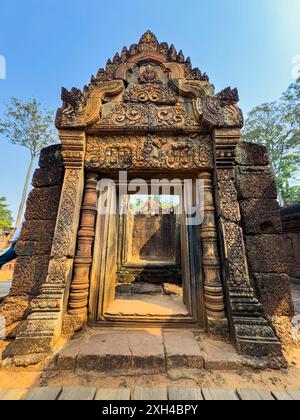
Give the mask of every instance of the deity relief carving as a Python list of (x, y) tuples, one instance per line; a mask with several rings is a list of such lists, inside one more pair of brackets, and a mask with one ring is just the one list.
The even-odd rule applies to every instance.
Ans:
[(213, 155), (211, 137), (206, 137), (194, 135), (189, 137), (181, 136), (174, 137), (166, 136), (115, 136), (89, 137), (87, 143), (86, 166), (91, 169), (99, 168), (132, 169), (152, 168), (169, 169), (181, 169), (206, 168), (208, 169), (213, 167)]

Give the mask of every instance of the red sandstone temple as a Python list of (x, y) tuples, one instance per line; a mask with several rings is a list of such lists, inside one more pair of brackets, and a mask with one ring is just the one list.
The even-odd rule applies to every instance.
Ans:
[[(160, 43), (151, 32), (146, 32), (139, 41), (114, 56), (83, 89), (62, 90), (62, 107), (58, 110), (56, 122), (61, 144), (43, 150), (32, 183), (34, 188), (28, 199), (24, 226), (17, 247), (18, 256), (10, 295), (1, 303), (0, 314), (6, 318), (7, 326), (20, 324), (15, 339), (7, 348), (5, 357), (18, 365), (35, 363), (52, 354), (61, 336), (69, 337), (86, 326), (97, 328), (162, 328), (197, 331), (208, 337), (233, 343), (238, 353), (273, 360), (282, 356), (282, 345), (290, 339), (293, 311), (289, 278), (282, 260), (282, 227), (275, 184), (265, 147), (241, 142), (243, 115), (238, 106), (238, 90), (227, 88), (216, 94), (208, 76), (192, 66), (191, 60), (166, 43)], [(98, 213), (99, 206), (105, 199), (109, 207), (113, 201), (113, 189), (102, 192), (99, 186), (103, 179), (112, 178), (117, 193), (122, 187), (119, 181), (119, 171), (126, 171), (129, 182), (140, 177), (150, 186), (151, 179), (177, 180), (178, 186), (185, 179), (191, 179), (195, 190), (199, 179), (204, 186), (204, 219), (200, 225), (187, 225), (185, 214), (149, 215), (120, 214), (116, 212)], [(178, 200), (184, 205), (185, 196), (178, 194)], [(128, 192), (125, 199), (128, 204), (132, 193)]]

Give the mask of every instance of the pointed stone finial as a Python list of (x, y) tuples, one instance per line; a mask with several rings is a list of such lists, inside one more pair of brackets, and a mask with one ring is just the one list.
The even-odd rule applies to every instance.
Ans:
[(105, 70), (102, 68), (101, 67), (98, 71), (97, 75), (97, 79), (101, 81), (104, 81), (105, 79)]
[(158, 46), (158, 41), (155, 35), (149, 30), (141, 37), (139, 44), (140, 51), (145, 52), (147, 52), (153, 50), (157, 50)]
[(169, 53), (169, 57), (172, 61), (176, 61), (177, 59), (177, 52), (173, 44), (170, 46)]
[(125, 46), (122, 50), (120, 58), (121, 58), (121, 62), (124, 63), (127, 61), (128, 57), (128, 50)]
[(182, 50), (180, 50), (177, 56), (177, 62), (183, 64), (185, 60), (184, 54), (183, 54)]
[(113, 59), (113, 64), (120, 64), (120, 57), (119, 53), (116, 53)]
[(139, 45), (137, 44), (132, 44), (130, 47), (129, 52), (130, 56), (133, 56), (139, 53)]

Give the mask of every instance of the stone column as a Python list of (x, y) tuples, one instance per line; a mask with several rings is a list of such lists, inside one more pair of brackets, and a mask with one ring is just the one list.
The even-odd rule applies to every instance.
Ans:
[[(70, 315), (73, 320), (72, 325), (79, 329), (87, 320), (87, 309), (89, 293), (90, 279), (90, 271), (92, 263), (92, 258), (93, 246), (95, 235), (95, 227), (97, 211), (97, 204), (98, 196), (97, 185), (99, 178), (99, 174), (95, 173), (88, 173), (86, 179), (81, 217), (80, 228), (77, 241), (77, 251), (74, 263), (74, 270), (73, 279), (71, 285), (68, 309), (68, 316), (66, 320)], [(64, 329), (67, 329), (65, 321)]]
[(215, 215), (215, 207), (213, 191), (213, 176), (212, 172), (202, 172), (198, 177), (204, 181), (204, 220), (201, 228), (202, 262), (204, 274), (204, 290), (206, 314), (208, 331), (212, 336), (223, 338), (228, 338), (228, 321), (225, 314), (225, 304), (223, 288), (220, 269), (220, 262), (218, 246), (218, 240)]
[(82, 198), (84, 181), (84, 157), (86, 144), (84, 131), (62, 130), (59, 133), (62, 145), (62, 153), (65, 169), (65, 174), (53, 242), (47, 278), (41, 289), (41, 293), (32, 303), (32, 314), (28, 317), (24, 327), (14, 343), (8, 350), (8, 357), (14, 357), (16, 363), (34, 363), (42, 359), (53, 350), (56, 340), (61, 335), (62, 320), (70, 285), (76, 246), (76, 242)]
[(230, 325), (233, 335), (240, 353), (256, 356), (282, 356), (281, 346), (273, 330), (263, 315), (263, 309), (255, 295), (253, 288), (251, 287), (247, 262), (238, 196), (236, 188), (235, 151), (240, 138), (240, 129), (231, 129), (215, 129), (213, 134), (216, 160), (216, 172), (218, 220), (223, 251), (224, 274)]

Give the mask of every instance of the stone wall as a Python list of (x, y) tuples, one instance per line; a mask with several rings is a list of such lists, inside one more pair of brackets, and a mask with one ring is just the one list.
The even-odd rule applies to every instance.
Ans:
[(291, 320), (294, 314), (294, 310), (292, 301), (290, 280), (284, 263), (286, 249), (282, 234), (282, 227), (275, 180), (269, 165), (269, 161), (266, 149), (262, 146), (243, 142), (239, 147), (237, 155), (238, 173), (237, 183), (247, 255), (251, 280), (259, 298), (264, 307), (265, 314), (272, 322), (278, 336), (284, 344), (289, 344), (291, 336)]
[(300, 203), (298, 204), (281, 209), (281, 214), (283, 229), (283, 236), (286, 252), (286, 261), (287, 272), (292, 280), (293, 281), (300, 284)]
[(18, 256), (16, 260), (12, 285), (9, 296), (5, 300), (0, 307), (0, 314), (6, 318), (7, 325), (20, 321), (30, 313), (30, 301), (39, 294), (40, 287), (45, 280), (47, 274), (53, 238), (60, 198), (64, 172), (59, 145), (55, 145), (42, 150), (39, 162), (39, 167), (34, 174), (32, 184), (34, 188), (29, 195), (26, 208), (25, 219), (20, 237), (16, 247), (16, 252)]

